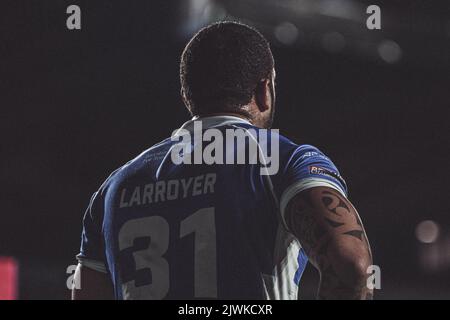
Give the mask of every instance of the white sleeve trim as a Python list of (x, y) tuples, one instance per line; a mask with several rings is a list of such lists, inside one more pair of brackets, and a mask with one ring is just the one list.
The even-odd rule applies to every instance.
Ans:
[(80, 257), (78, 254), (77, 259), (79, 263), (79, 264), (90, 269), (103, 273), (108, 273), (104, 262), (97, 260), (88, 259), (83, 257)]
[(287, 226), (285, 220), (285, 210), (289, 202), (294, 196), (303, 191), (311, 188), (316, 187), (323, 186), (332, 188), (338, 191), (346, 198), (346, 194), (339, 185), (338, 185), (326, 179), (320, 178), (307, 178), (298, 181), (292, 184), (286, 188), (281, 197), (280, 204), (280, 211), (282, 220), (284, 225)]

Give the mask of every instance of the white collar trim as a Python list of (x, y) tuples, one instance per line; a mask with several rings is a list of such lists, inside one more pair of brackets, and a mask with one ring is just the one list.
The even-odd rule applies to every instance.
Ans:
[(251, 124), (250, 122), (242, 118), (236, 116), (226, 115), (222, 115), (219, 116), (195, 117), (188, 121), (183, 124), (174, 134), (176, 136), (181, 135), (182, 131), (186, 130), (192, 132), (194, 128), (194, 121), (201, 121), (203, 129), (226, 125), (240, 123)]

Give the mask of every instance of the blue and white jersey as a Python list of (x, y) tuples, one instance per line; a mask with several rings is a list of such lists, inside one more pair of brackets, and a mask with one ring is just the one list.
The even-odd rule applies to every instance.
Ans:
[[(174, 138), (169, 138), (155, 145), (112, 173), (92, 198), (83, 220), (81, 251), (78, 256), (79, 263), (89, 268), (109, 274), (114, 285), (115, 297), (121, 299), (297, 299), (298, 286), (303, 271), (307, 263), (307, 257), (299, 242), (287, 229), (283, 219), (284, 210), (292, 197), (306, 189), (319, 186), (331, 187), (346, 195), (346, 186), (337, 169), (330, 159), (315, 147), (308, 145), (297, 145), (276, 132), (270, 131), (268, 139), (279, 139), (279, 167), (276, 173), (269, 175), (261, 174), (261, 163), (232, 164), (208, 163), (199, 164), (177, 163), (172, 159), (173, 150), (179, 143)], [(256, 131), (257, 136), (261, 130), (240, 118), (232, 116), (212, 116), (186, 122), (181, 129), (192, 134), (195, 122), (201, 122), (203, 130), (214, 128), (218, 132), (239, 128)], [(190, 150), (179, 153), (185, 158), (189, 152), (197, 152), (193, 140)], [(223, 159), (230, 152), (238, 149), (228, 147), (223, 152)]]

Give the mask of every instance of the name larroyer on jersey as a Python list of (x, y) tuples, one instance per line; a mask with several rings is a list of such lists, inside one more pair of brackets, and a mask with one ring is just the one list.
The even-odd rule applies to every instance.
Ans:
[(193, 177), (179, 179), (163, 180), (139, 186), (137, 186), (132, 190), (125, 188), (121, 190), (120, 204), (120, 208), (125, 208), (135, 206), (145, 205), (153, 203), (161, 202), (185, 198), (212, 193), (214, 193), (214, 187), (216, 180), (216, 173), (209, 173)]

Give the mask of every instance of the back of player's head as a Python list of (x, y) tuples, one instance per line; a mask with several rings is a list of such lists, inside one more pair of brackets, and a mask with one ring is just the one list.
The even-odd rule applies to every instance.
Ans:
[(259, 82), (264, 79), (269, 79), (274, 66), (274, 61), (268, 41), (257, 31), (246, 25), (234, 22), (220, 22), (208, 26), (199, 31), (188, 43), (182, 54), (180, 68), (180, 76), (182, 91), (188, 109), (194, 115), (199, 115), (218, 112), (235, 112), (240, 113), (240, 108), (249, 103)]

